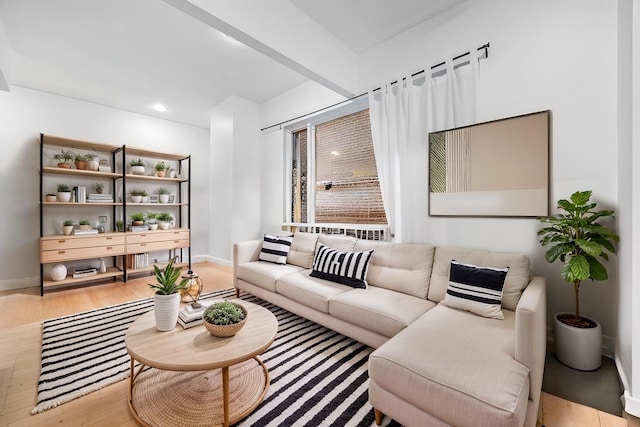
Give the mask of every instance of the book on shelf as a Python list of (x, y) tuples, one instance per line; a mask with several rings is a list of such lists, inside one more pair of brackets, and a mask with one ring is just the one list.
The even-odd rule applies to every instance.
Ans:
[(73, 235), (89, 235), (98, 234), (98, 230), (97, 229), (81, 230), (77, 229), (73, 231)]
[(92, 276), (97, 274), (97, 269), (93, 267), (89, 266), (83, 266), (85, 267), (80, 267), (74, 268), (72, 275), (73, 278), (78, 278)]
[(141, 225), (143, 226), (131, 226), (131, 231), (133, 232), (148, 231), (149, 229), (149, 227), (145, 225)]
[(131, 254), (127, 256), (127, 268), (131, 269), (135, 269), (144, 268), (149, 266), (149, 253), (140, 253), (138, 254)]
[(112, 203), (113, 201), (113, 199), (112, 198), (108, 199), (91, 199), (91, 198), (86, 200), (87, 203)]

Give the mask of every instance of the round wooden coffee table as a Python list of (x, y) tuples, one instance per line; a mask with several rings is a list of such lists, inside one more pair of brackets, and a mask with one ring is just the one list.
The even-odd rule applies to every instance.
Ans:
[[(234, 337), (222, 338), (211, 336), (202, 325), (186, 329), (178, 325), (172, 331), (162, 332), (156, 330), (153, 311), (144, 314), (128, 328), (125, 339), (126, 347), (131, 359), (130, 371), (129, 406), (136, 419), (144, 425), (163, 426), (187, 425), (194, 426), (228, 425), (239, 421), (249, 415), (264, 400), (269, 384), (268, 370), (258, 356), (268, 348), (274, 340), (277, 332), (277, 319), (270, 311), (258, 305), (243, 300), (233, 300), (247, 307), (248, 313), (246, 324)], [(134, 365), (137, 360), (141, 364), (136, 370)]]

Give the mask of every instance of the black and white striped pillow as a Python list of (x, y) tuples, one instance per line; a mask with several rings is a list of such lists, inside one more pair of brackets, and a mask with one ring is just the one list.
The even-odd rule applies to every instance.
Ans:
[(293, 240), (293, 236), (277, 236), (265, 234), (263, 240), (261, 251), (259, 255), (259, 260), (280, 264), (286, 264), (287, 255)]
[(484, 317), (499, 319), (505, 319), (501, 308), (501, 303), (505, 279), (509, 268), (502, 268), (480, 267), (470, 264), (459, 263), (452, 259), (450, 269), (449, 283), (443, 303), (450, 307), (465, 310)]
[(350, 286), (356, 288), (366, 289), (368, 285), (366, 279), (368, 265), (374, 250), (363, 252), (343, 252), (318, 244), (313, 266), (310, 276), (332, 281)]

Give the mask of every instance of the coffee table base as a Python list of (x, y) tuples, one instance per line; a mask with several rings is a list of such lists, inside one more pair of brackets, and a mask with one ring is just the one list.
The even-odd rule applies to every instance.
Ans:
[(167, 371), (150, 368), (143, 371), (144, 366), (132, 374), (130, 381), (129, 406), (136, 419), (144, 425), (163, 426), (173, 426), (180, 425), (199, 426), (228, 425), (238, 422), (255, 410), (265, 397), (269, 384), (269, 375), (266, 367), (259, 358), (255, 358), (227, 368), (229, 376), (228, 387), (228, 403), (229, 409), (225, 418), (223, 384), (223, 368), (207, 371)]

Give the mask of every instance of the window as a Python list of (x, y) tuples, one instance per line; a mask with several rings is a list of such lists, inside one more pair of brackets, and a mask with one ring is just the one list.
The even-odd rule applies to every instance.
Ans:
[(376, 224), (387, 224), (378, 179), (369, 118), (369, 110), (367, 109), (313, 125), (292, 134), (291, 172), (291, 221), (305, 223)]

